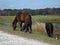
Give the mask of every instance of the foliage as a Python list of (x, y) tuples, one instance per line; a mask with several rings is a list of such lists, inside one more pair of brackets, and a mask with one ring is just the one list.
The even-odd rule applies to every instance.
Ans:
[(22, 12), (32, 13), (30, 14), (34, 15), (60, 15), (60, 8), (47, 8), (43, 9), (6, 9), (0, 10), (0, 16), (11, 16), (15, 15), (19, 12), (21, 11)]

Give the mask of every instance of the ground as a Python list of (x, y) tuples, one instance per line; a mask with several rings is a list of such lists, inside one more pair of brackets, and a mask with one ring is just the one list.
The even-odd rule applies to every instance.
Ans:
[(38, 41), (38, 40), (29, 39), (22, 37), (14, 35), (9, 34), (2, 31), (0, 31), (0, 45), (50, 45), (50, 44)]

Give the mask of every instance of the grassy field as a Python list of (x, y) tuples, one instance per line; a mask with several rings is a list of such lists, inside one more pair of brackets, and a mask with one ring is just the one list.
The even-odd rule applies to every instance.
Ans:
[(32, 18), (33, 22), (49, 22), (56, 23), (60, 23), (60, 16), (56, 16), (52, 15), (54, 16), (33, 16)]
[[(56, 23), (60, 23), (60, 16), (53, 16), (55, 15), (51, 16), (41, 16), (37, 15), (39, 16), (32, 16), (32, 19), (33, 23), (38, 22), (49, 22)], [(0, 22), (10, 22), (10, 24), (13, 20), (15, 16), (0, 16)]]
[[(19, 27), (18, 26), (17, 31), (13, 31), (12, 26), (5, 26), (1, 24), (0, 25), (0, 30), (4, 31), (8, 33), (16, 35), (25, 37), (30, 38), (35, 40), (35, 39), (40, 41), (47, 42), (53, 45), (60, 45), (60, 39), (56, 40), (55, 38), (49, 38), (46, 33), (40, 32), (34, 32), (34, 30), (32, 34), (31, 34), (19, 31)], [(33, 23), (40, 22), (47, 22), (60, 23), (60, 16), (32, 16)], [(0, 16), (0, 22), (7, 22), (12, 23), (13, 20), (15, 16)]]
[(13, 21), (15, 16), (0, 16), (0, 22), (5, 22), (12, 23), (12, 21)]

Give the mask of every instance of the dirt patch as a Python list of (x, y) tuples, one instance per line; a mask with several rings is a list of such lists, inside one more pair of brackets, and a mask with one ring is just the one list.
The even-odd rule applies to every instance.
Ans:
[(25, 37), (21, 37), (14, 35), (8, 34), (2, 31), (0, 31), (0, 45), (50, 45), (50, 44), (42, 42), (36, 40), (24, 38)]

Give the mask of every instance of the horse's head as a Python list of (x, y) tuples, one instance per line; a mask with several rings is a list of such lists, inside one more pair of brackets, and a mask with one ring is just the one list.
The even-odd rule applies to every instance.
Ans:
[(12, 23), (13, 30), (16, 30), (17, 25), (14, 23)]

